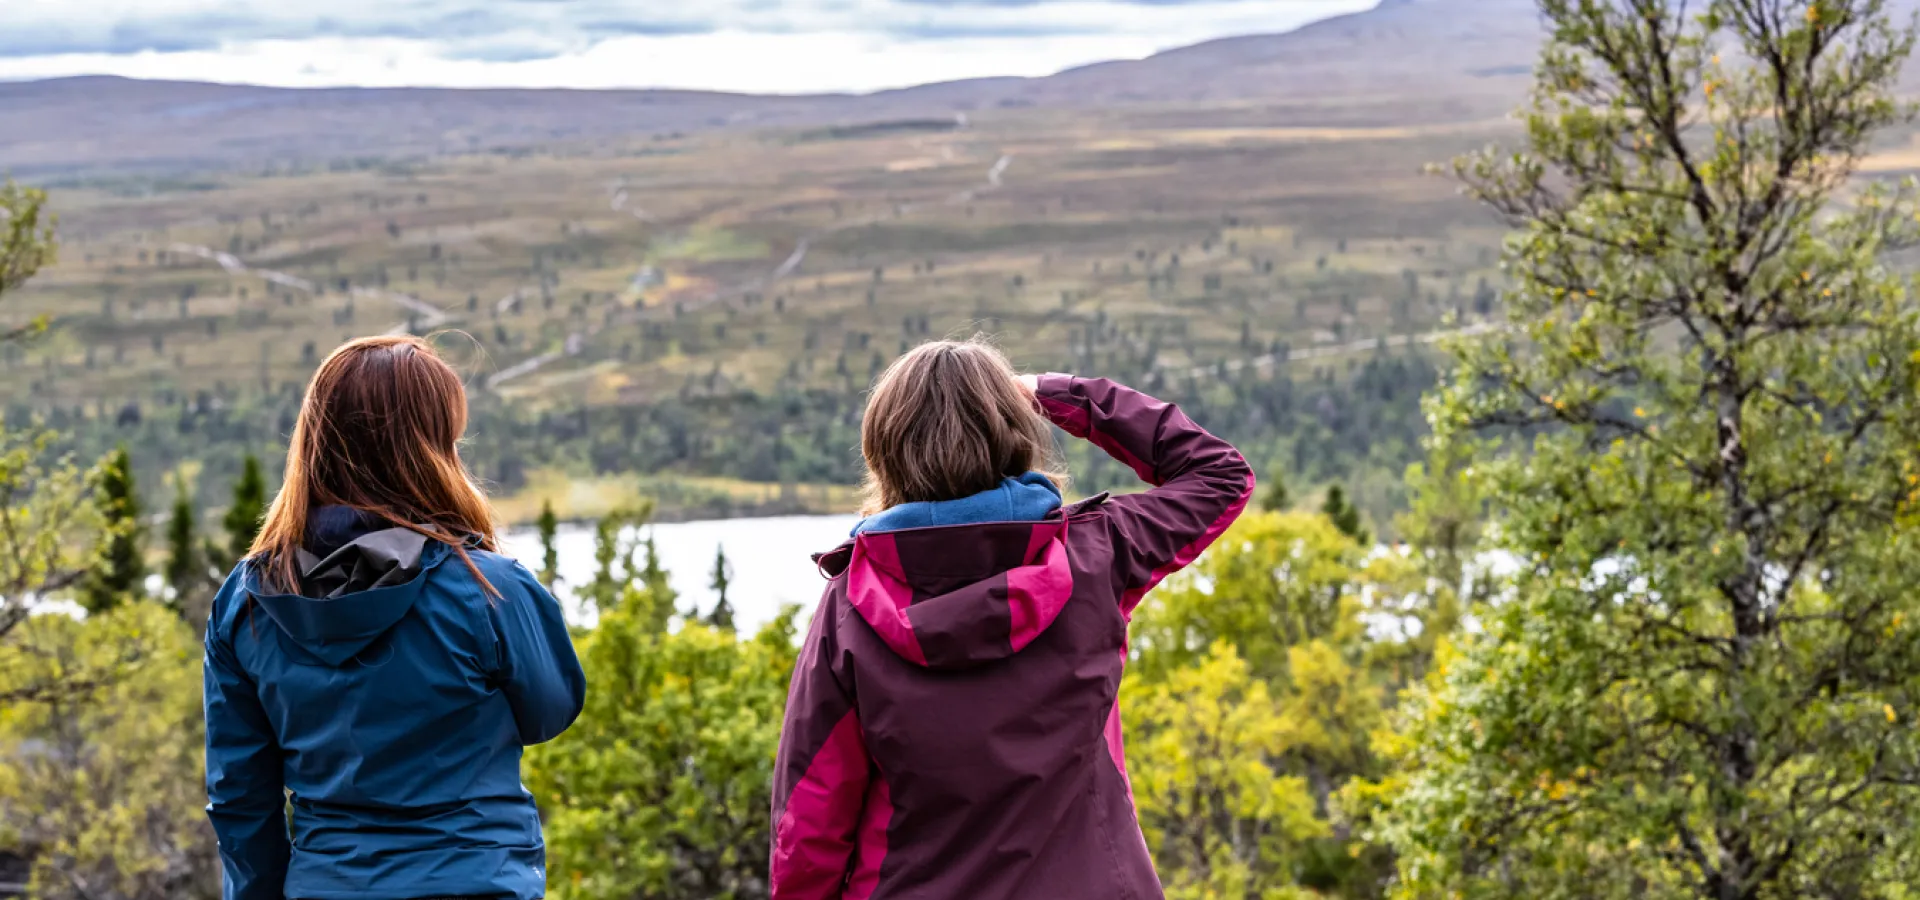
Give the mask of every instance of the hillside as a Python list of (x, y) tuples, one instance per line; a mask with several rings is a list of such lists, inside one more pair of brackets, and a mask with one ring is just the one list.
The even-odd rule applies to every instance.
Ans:
[[(1345, 478), (1383, 523), (1424, 428), (1417, 399), (1435, 378), (1432, 338), (1496, 315), (1500, 227), (1422, 166), (1513, 134), (1502, 112), (1520, 102), (1537, 27), (1527, 0), (1399, 0), (1285, 35), (1233, 39), (1037, 78), (959, 82), (865, 96), (756, 97), (690, 92), (284, 90), (85, 79), (0, 86), (0, 166), (51, 184), (65, 239), (60, 265), (34, 282), (0, 321), (45, 312), (58, 324), (54, 340), (0, 354), (0, 394), (9, 423), (39, 416), (88, 453), (123, 442), (138, 448), (147, 485), (184, 466), (220, 483), (249, 449), (274, 454), (311, 368), (336, 343), (365, 333), (449, 331), (475, 386), (472, 464), (501, 490), (644, 473), (694, 493), (668, 502), (722, 513), (738, 501), (801, 509), (856, 479), (860, 394), (880, 365), (915, 341), (992, 332), (1024, 366), (1093, 372), (1139, 382), (1175, 399), (1304, 487)], [(1124, 485), (1132, 473), (1094, 457), (1073, 463), (1084, 489)], [(1898, 173), (1920, 167), (1920, 149), (1890, 144), (1868, 169)], [(725, 478), (779, 489), (728, 489)]]
[(1537, 30), (1530, 0), (1389, 0), (1380, 9), (1318, 23), (1288, 34), (1232, 38), (1169, 51), (1143, 60), (1092, 65), (1041, 79), (997, 78), (939, 84), (873, 94), (777, 97), (682, 91), (439, 90), (435, 89), (287, 89), (94, 77), (0, 84), (0, 171), (34, 175), (300, 165), (367, 157), (419, 157), (611, 138), (739, 128), (762, 129), (923, 117), (1027, 107), (1093, 109), (1146, 105), (1193, 113), (1192, 104), (1236, 106), (1238, 119), (1273, 124), (1400, 124), (1495, 116), (1518, 96)]
[(1360, 106), (1359, 116), (1380, 116), (1386, 109), (1430, 121), (1461, 114), (1483, 115), (1510, 107), (1530, 72), (1540, 32), (1534, 0), (1387, 0), (1377, 9), (1318, 22), (1288, 34), (1229, 38), (1162, 53), (1144, 60), (1104, 63), (1003, 87), (997, 102), (1015, 101), (1044, 106), (1131, 103), (1314, 102)]
[[(53, 192), (65, 239), (61, 264), (32, 283), (8, 315), (51, 314), (56, 338), (0, 358), (0, 389), (9, 422), (40, 415), (90, 451), (124, 442), (139, 448), (147, 484), (191, 461), (220, 484), (248, 448), (272, 454), (308, 372), (331, 347), (359, 333), (459, 330), (473, 338), (451, 340), (476, 386), (472, 463), (499, 488), (514, 491), (548, 468), (587, 478), (638, 470), (806, 486), (854, 481), (860, 394), (879, 366), (910, 343), (944, 335), (993, 332), (1025, 366), (1101, 373), (1154, 386), (1232, 432), (1264, 460), (1284, 459), (1303, 485), (1365, 473), (1377, 489), (1361, 495), (1383, 513), (1420, 430), (1417, 396), (1432, 381), (1431, 365), (1390, 349), (1455, 317), (1488, 313), (1498, 230), (1420, 166), (1496, 136), (1499, 122), (1378, 127), (1241, 124), (1246, 109), (1229, 106), (1211, 123), (1200, 109), (997, 110), (966, 125), (923, 118), (874, 127), (731, 130), (572, 142), (529, 151), (368, 162), (294, 174), (226, 172), (68, 181)], [(1090, 490), (1125, 483), (1124, 468), (1083, 458), (1075, 471)]]

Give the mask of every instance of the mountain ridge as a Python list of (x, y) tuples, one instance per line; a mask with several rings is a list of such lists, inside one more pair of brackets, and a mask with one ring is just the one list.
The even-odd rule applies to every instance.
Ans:
[(762, 95), (677, 89), (600, 89), (375, 87), (285, 88), (88, 76), (0, 83), (0, 115), (13, 126), (0, 131), (0, 170), (19, 174), (141, 170), (184, 170), (373, 157), (431, 155), (726, 128), (779, 129), (1026, 109), (1095, 110), (1146, 106), (1188, 115), (1203, 107), (1238, 107), (1255, 122), (1277, 124), (1297, 118), (1398, 121), (1485, 117), (1511, 107), (1523, 88), (1539, 34), (1532, 0), (1387, 0), (1373, 9), (1325, 19), (1285, 33), (1228, 37), (1156, 53), (1143, 59), (1100, 62), (1041, 77), (989, 77), (861, 93)]

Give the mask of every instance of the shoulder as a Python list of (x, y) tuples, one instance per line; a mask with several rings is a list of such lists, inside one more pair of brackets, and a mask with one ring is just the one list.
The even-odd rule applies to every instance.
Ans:
[(1103, 492), (1063, 507), (1062, 514), (1068, 525), (1067, 540), (1072, 549), (1091, 549), (1108, 547), (1110, 543), (1109, 529), (1112, 524), (1110, 506), (1114, 498), (1110, 492)]
[(480, 550), (469, 550), (468, 554), (476, 569), (490, 581), (499, 586), (501, 581), (537, 583), (531, 571), (516, 559), (494, 551)]
[(255, 559), (247, 558), (237, 563), (224, 580), (211, 603), (207, 633), (208, 640), (224, 639), (230, 634), (234, 622), (252, 594), (261, 593), (257, 585), (259, 564)]
[(495, 600), (473, 577), (476, 571), (502, 600), (551, 600), (551, 595), (534, 574), (516, 559), (494, 551), (470, 549), (466, 553), (473, 566), (472, 570), (460, 562), (457, 553), (449, 552), (440, 565), (441, 571), (448, 572), (470, 584), (473, 590), (466, 592), (492, 606)]
[(806, 625), (806, 631), (809, 636), (818, 636), (835, 642), (839, 641), (838, 632), (849, 626), (849, 619), (859, 619), (848, 597), (849, 578), (843, 573), (822, 582), (823, 589), (810, 617), (802, 620)]

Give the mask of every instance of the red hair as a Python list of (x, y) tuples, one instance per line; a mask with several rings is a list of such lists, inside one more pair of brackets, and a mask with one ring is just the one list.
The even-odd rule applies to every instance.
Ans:
[(423, 339), (405, 336), (360, 338), (336, 348), (314, 373), (290, 440), (284, 479), (249, 553), (267, 583), (281, 590), (297, 590), (299, 571), (296, 550), (303, 544), (310, 513), (326, 505), (346, 506), (449, 545), (490, 594), (498, 595), (465, 552), (469, 545), (493, 552), (498, 549), (498, 525), (492, 508), (463, 465), (456, 448), (467, 424), (467, 401), (462, 379)]

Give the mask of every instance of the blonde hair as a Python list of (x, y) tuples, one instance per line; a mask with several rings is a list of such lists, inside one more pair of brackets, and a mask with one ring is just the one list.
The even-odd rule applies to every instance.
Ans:
[(299, 573), (296, 550), (303, 544), (310, 512), (323, 505), (345, 505), (451, 546), (489, 594), (498, 595), (465, 552), (469, 544), (491, 551), (498, 548), (498, 526), (492, 507), (460, 461), (457, 446), (467, 423), (467, 398), (461, 378), (423, 339), (404, 336), (361, 338), (338, 347), (314, 373), (290, 440), (284, 479), (250, 552), (267, 584), (282, 590), (297, 590)]
[(920, 345), (896, 360), (879, 378), (870, 394), (862, 424), (861, 447), (866, 466), (863, 513), (869, 515), (908, 502), (953, 500), (992, 489), (1004, 479), (1038, 470), (1064, 489), (1065, 476), (1058, 466), (1051, 427), (1004, 354), (979, 337), (965, 341), (941, 341)]

